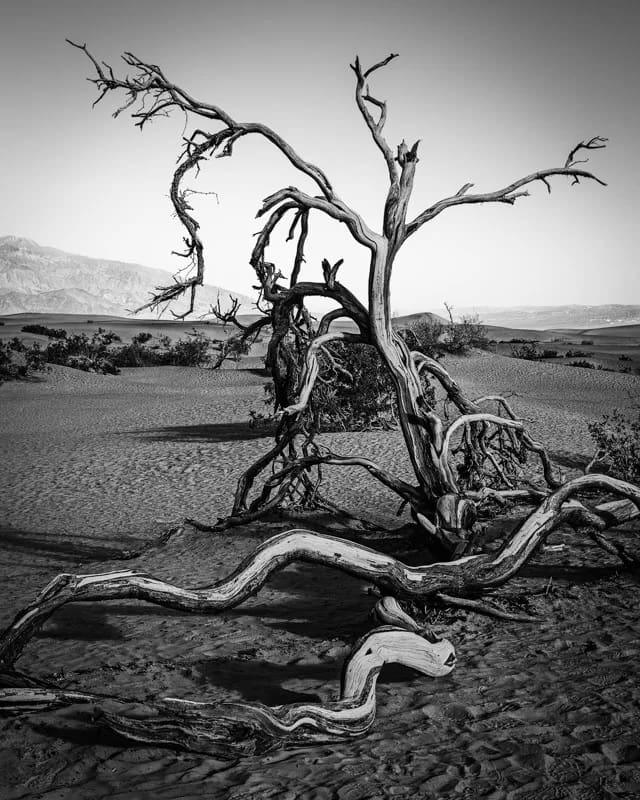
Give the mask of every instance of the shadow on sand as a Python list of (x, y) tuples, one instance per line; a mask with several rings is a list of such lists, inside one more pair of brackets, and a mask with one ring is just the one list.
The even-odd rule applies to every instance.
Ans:
[[(7, 554), (13, 561), (17, 555), (27, 556), (31, 559), (45, 559), (55, 569), (55, 563), (76, 563), (114, 560), (131, 557), (127, 554), (144, 550), (149, 544), (148, 538), (119, 537), (102, 537), (92, 534), (90, 543), (87, 536), (78, 534), (50, 535), (0, 526), (0, 560), (3, 554)], [(103, 543), (95, 543), (101, 539)]]
[(243, 441), (264, 438), (271, 438), (273, 434), (273, 427), (266, 425), (253, 426), (248, 422), (237, 422), (235, 423), (222, 423), (203, 425), (179, 426), (171, 426), (160, 428), (134, 431), (143, 439), (155, 441), (184, 442), (193, 442), (197, 441), (212, 443)]

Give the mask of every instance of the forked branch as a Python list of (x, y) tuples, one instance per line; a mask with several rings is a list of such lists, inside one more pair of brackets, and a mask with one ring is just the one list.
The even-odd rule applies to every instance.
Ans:
[(537, 181), (543, 182), (550, 193), (551, 189), (548, 179), (555, 176), (567, 176), (573, 178), (572, 184), (578, 183), (581, 178), (593, 180), (601, 185), (606, 186), (605, 182), (592, 173), (576, 166), (581, 163), (585, 163), (589, 159), (576, 160), (575, 156), (581, 149), (592, 150), (606, 147), (607, 138), (602, 137), (594, 137), (587, 142), (581, 142), (572, 149), (563, 166), (540, 170), (518, 180), (499, 190), (480, 194), (467, 194), (474, 184), (468, 183), (463, 186), (452, 196), (439, 201), (425, 210), (407, 225), (406, 232), (407, 236), (416, 232), (421, 226), (435, 217), (449, 207), (460, 205), (495, 202), (513, 204), (517, 198), (530, 195), (528, 191), (517, 191), (524, 187)]
[[(350, 65), (356, 76), (356, 101), (358, 108), (370, 131), (376, 145), (381, 152), (385, 160), (391, 184), (397, 184), (398, 178), (398, 169), (393, 151), (383, 135), (383, 129), (386, 121), (387, 111), (386, 103), (374, 97), (370, 94), (366, 79), (375, 71), (385, 66), (399, 54), (392, 53), (384, 59), (367, 69), (363, 70), (358, 56), (355, 57), (354, 63)], [(366, 104), (374, 105), (379, 111), (379, 116), (376, 121)]]
[[(176, 109), (225, 125), (224, 129), (216, 135), (216, 148), (227, 144), (227, 151), (223, 155), (230, 155), (229, 142), (234, 142), (242, 136), (252, 134), (263, 136), (281, 151), (294, 167), (310, 177), (317, 185), (326, 198), (333, 197), (333, 188), (329, 180), (321, 169), (304, 159), (277, 133), (264, 124), (239, 122), (219, 106), (196, 99), (178, 85), (168, 80), (158, 66), (142, 60), (128, 51), (123, 56), (124, 63), (135, 71), (133, 75), (120, 78), (115, 75), (111, 66), (97, 60), (90, 52), (85, 44), (79, 44), (67, 39), (68, 43), (84, 52), (94, 66), (97, 77), (89, 80), (96, 85), (100, 93), (94, 105), (102, 100), (109, 91), (124, 90), (128, 100), (116, 110), (116, 115), (132, 108), (131, 116), (137, 120), (136, 125), (142, 128), (145, 124), (169, 109)], [(151, 107), (145, 108), (144, 104), (146, 99), (151, 99)]]

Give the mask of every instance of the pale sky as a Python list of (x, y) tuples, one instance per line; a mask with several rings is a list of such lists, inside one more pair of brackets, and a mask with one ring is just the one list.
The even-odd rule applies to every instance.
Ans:
[[(610, 137), (609, 148), (592, 153), (590, 166), (609, 186), (555, 179), (551, 196), (541, 183), (512, 207), (504, 204), (449, 209), (414, 236), (403, 249), (394, 273), (392, 307), (402, 313), (440, 307), (445, 300), (457, 307), (479, 305), (640, 303), (638, 196), (640, 179), (640, 4), (635, 0), (311, 0), (4, 0), (0, 20), (0, 69), (2, 74), (0, 235), (15, 234), (68, 251), (171, 269), (183, 264), (170, 253), (181, 246), (182, 229), (172, 218), (168, 190), (185, 123), (183, 116), (157, 120), (140, 134), (129, 117), (111, 118), (116, 98), (108, 97), (93, 110), (94, 88), (84, 79), (92, 73), (84, 55), (66, 44), (65, 37), (87, 43), (95, 55), (120, 69), (119, 56), (125, 49), (161, 66), (168, 77), (199, 98), (219, 104), (238, 120), (267, 122), (304, 156), (325, 170), (340, 195), (379, 231), (387, 180), (385, 165), (354, 105), (354, 76), (348, 66), (356, 53), (368, 65), (395, 51), (401, 56), (372, 78), (371, 93), (388, 102), (387, 138), (394, 148), (402, 139), (422, 141), (410, 217), (471, 181), (477, 192), (495, 190), (537, 169), (561, 165), (576, 142), (596, 135)], [(260, 199), (284, 185), (313, 189), (266, 142), (247, 138), (236, 145), (234, 157), (209, 162), (192, 188), (218, 193), (198, 200), (207, 260), (207, 282), (249, 294), (255, 281), (248, 262)], [(366, 257), (338, 224), (312, 216), (307, 275), (315, 278), (321, 258), (346, 258), (340, 278), (362, 296), (366, 281)], [(272, 251), (285, 269), (293, 255), (291, 246)]]

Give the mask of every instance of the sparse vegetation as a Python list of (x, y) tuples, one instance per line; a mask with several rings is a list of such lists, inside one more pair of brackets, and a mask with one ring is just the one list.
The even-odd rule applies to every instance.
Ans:
[(50, 328), (40, 324), (29, 324), (31, 325), (26, 325), (21, 328), (22, 332), (36, 334), (58, 339), (66, 338), (67, 334), (66, 330)]
[[(328, 345), (326, 352), (320, 356), (320, 375), (313, 390), (307, 413), (307, 424), (319, 431), (361, 431), (379, 428), (387, 429), (396, 425), (397, 421), (396, 397), (390, 377), (375, 348), (365, 345), (346, 346), (339, 342)], [(428, 380), (423, 378), (423, 392), (426, 404), (435, 405), (435, 392)], [(265, 403), (273, 409), (275, 404), (274, 383), (265, 384)], [(273, 415), (267, 416), (251, 411), (252, 424), (274, 419)]]
[(213, 345), (212, 340), (203, 333), (194, 328), (192, 332), (186, 334), (186, 338), (181, 338), (172, 346), (167, 351), (167, 363), (176, 366), (205, 366), (210, 360), (210, 351)]
[(51, 341), (45, 350), (46, 360), (50, 363), (58, 364), (85, 371), (99, 372), (106, 374), (117, 374), (118, 369), (112, 361), (110, 347), (114, 342), (121, 341), (119, 336), (113, 332), (100, 328), (90, 337), (85, 333), (75, 334)]
[(346, 346), (339, 342), (331, 345), (326, 356), (321, 357), (321, 380), (317, 382), (312, 395), (313, 412), (316, 416), (319, 430), (349, 430), (354, 431), (394, 425), (397, 419), (397, 411), (393, 386), (388, 372), (374, 347), (363, 345)]
[(511, 353), (512, 357), (527, 360), (538, 360), (542, 358), (542, 353), (539, 349), (537, 344), (535, 341), (521, 340), (511, 340), (514, 341), (520, 341), (523, 343), (519, 346), (511, 346)]
[(464, 355), (474, 348), (486, 349), (489, 343), (486, 328), (477, 314), (472, 316), (464, 316), (460, 322), (456, 323), (452, 317), (448, 323), (433, 319), (419, 320), (400, 330), (400, 334), (411, 348), (420, 352), (429, 357), (438, 359), (448, 353)]
[(568, 363), (568, 366), (585, 368), (586, 369), (596, 369), (596, 365), (591, 362), (584, 360), (577, 360)]
[(600, 453), (610, 466), (611, 472), (615, 477), (631, 482), (637, 483), (640, 479), (640, 412), (636, 413), (635, 419), (626, 416), (618, 409), (614, 409), (611, 414), (603, 416), (602, 420), (589, 425), (589, 431)]
[(43, 371), (46, 367), (46, 360), (43, 352), (37, 342), (27, 347), (19, 338), (15, 337), (8, 341), (0, 340), (0, 384), (6, 381), (28, 379), (35, 372)]

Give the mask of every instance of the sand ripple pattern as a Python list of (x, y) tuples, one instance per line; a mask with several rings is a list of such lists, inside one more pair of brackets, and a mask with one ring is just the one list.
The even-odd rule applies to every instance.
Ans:
[[(531, 607), (546, 618), (535, 628), (454, 613), (435, 622), (457, 648), (458, 667), (450, 676), (427, 681), (399, 668), (386, 667), (378, 681), (378, 720), (368, 735), (354, 742), (308, 748), (248, 759), (227, 770), (211, 758), (158, 748), (130, 747), (69, 712), (0, 721), (0, 798), (117, 798), (313, 799), (420, 798), (514, 799), (640, 797), (640, 698), (637, 575), (616, 572), (617, 565), (593, 547), (570, 537), (566, 551), (546, 551), (536, 564), (536, 577), (515, 580), (512, 592), (540, 590), (552, 577), (549, 592), (534, 596)], [(170, 522), (188, 515), (210, 520), (226, 512), (237, 473), (270, 443), (246, 426), (250, 407), (261, 411), (264, 378), (246, 370), (204, 371), (177, 368), (130, 370), (117, 377), (94, 376), (56, 367), (43, 383), (0, 386), (0, 432), (2, 624), (56, 573), (64, 570), (89, 572), (122, 568), (114, 553), (153, 540)], [(270, 705), (331, 700), (338, 688), (339, 666), (352, 643), (365, 631), (372, 600), (363, 584), (326, 569), (294, 564), (275, 576), (255, 599), (222, 616), (196, 617), (128, 602), (74, 604), (61, 610), (27, 649), (18, 666), (69, 687), (148, 699), (163, 695), (215, 701), (258, 701)], [(640, 380), (632, 377), (482, 355), (446, 362), (472, 397), (492, 391), (519, 393), (513, 405), (566, 461), (591, 454), (586, 424), (614, 406), (637, 402)], [(223, 577), (260, 542), (282, 527), (255, 525), (213, 536), (187, 529), (162, 547), (125, 564), (183, 585), (205, 585)], [(339, 502), (358, 511), (371, 504), (380, 519), (391, 520), (398, 502), (359, 469), (326, 470)], [(361, 451), (404, 476), (409, 475), (398, 433), (333, 434), (326, 439), (337, 452)], [(631, 548), (637, 529), (620, 535)]]

